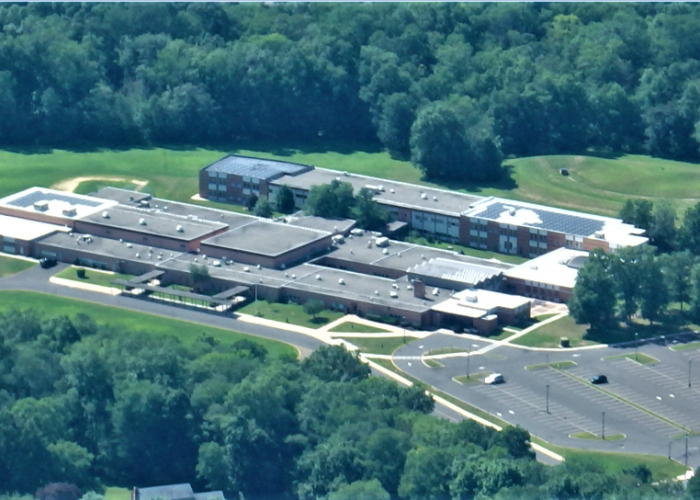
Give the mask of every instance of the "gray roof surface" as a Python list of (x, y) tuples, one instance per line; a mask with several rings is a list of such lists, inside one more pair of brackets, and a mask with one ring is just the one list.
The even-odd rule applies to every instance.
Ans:
[(194, 493), (190, 485), (191, 484), (181, 484), (169, 485), (145, 488), (138, 488), (139, 500), (152, 500), (158, 498), (163, 498), (169, 500), (194, 499)]
[(441, 258), (431, 259), (411, 268), (409, 272), (416, 275), (421, 276), (438, 278), (473, 285), (477, 285), (488, 279), (503, 273), (504, 269), (464, 262), (460, 262)]
[[(511, 269), (512, 265), (500, 262), (463, 255), (456, 252), (391, 240), (387, 247), (378, 247), (373, 243), (371, 249), (366, 246), (371, 237), (370, 232), (364, 235), (345, 238), (345, 243), (335, 246), (333, 251), (325, 256), (326, 257), (371, 264), (392, 269), (406, 270), (411, 267), (418, 265), (431, 259), (448, 259), (459, 262), (468, 263), (498, 270)], [(383, 253), (386, 248), (387, 254)]]
[(212, 492), (195, 493), (195, 500), (208, 500), (225, 499), (224, 495), (222, 491), (210, 491)]
[[(166, 213), (132, 208), (121, 205), (106, 210), (110, 218), (104, 218), (102, 212), (94, 213), (80, 218), (80, 220), (96, 223), (102, 226), (129, 230), (149, 235), (162, 236), (178, 240), (189, 241), (203, 237), (213, 232), (226, 227), (225, 223), (209, 221), (199, 219), (195, 220), (182, 216), (173, 215)], [(142, 218), (146, 221), (146, 225), (142, 225), (138, 222)], [(182, 226), (183, 232), (176, 231), (177, 226)]]
[(288, 223), (290, 225), (325, 231), (333, 233), (344, 233), (355, 226), (355, 220), (351, 219), (343, 219), (327, 218), (312, 216), (306, 216), (304, 217), (291, 219)]
[(536, 214), (541, 222), (530, 221), (526, 222), (510, 222), (513, 224), (569, 234), (583, 236), (591, 236), (596, 232), (603, 229), (605, 221), (600, 218), (586, 214), (567, 213), (562, 210), (552, 209), (548, 207), (530, 204), (521, 204), (517, 202), (504, 200), (497, 200), (491, 203), (485, 204), (485, 208), (478, 207), (464, 215), (490, 220), (497, 220), (512, 207), (516, 209), (516, 217), (521, 210), (527, 210)]
[(98, 207), (103, 204), (103, 201), (99, 200), (94, 201), (80, 197), (74, 196), (68, 193), (65, 194), (39, 190), (37, 190), (15, 199), (8, 202), (7, 205), (23, 208), (31, 207), (36, 203), (42, 201), (58, 201), (72, 204), (78, 206)]
[(282, 254), (322, 238), (329, 236), (330, 232), (314, 230), (270, 221), (262, 219), (231, 230), (203, 241), (203, 244), (268, 256), (274, 256)]
[[(432, 287), (427, 288), (425, 298), (414, 297), (414, 291), (406, 289), (410, 284), (406, 276), (396, 280), (329, 268), (318, 267), (317, 272), (309, 274), (284, 286), (288, 290), (303, 290), (327, 295), (326, 304), (332, 302), (334, 297), (339, 297), (364, 303), (373, 302), (394, 307), (398, 310), (423, 311), (430, 309), (434, 304), (450, 298), (450, 291), (442, 289), (437, 297), (432, 295)], [(390, 295), (391, 292), (398, 292), (398, 297), (393, 299)], [(344, 284), (338, 282), (343, 278)], [(316, 279), (317, 274), (322, 280)], [(398, 288), (392, 286), (396, 283)]]
[(151, 194), (136, 191), (113, 187), (104, 187), (90, 195), (96, 198), (105, 199), (116, 201), (122, 204), (131, 204), (136, 205), (142, 200), (147, 200), (151, 198)]
[[(88, 243), (82, 242), (78, 245), (78, 237), (83, 235), (79, 235), (75, 233), (71, 236), (67, 233), (56, 233), (38, 241), (39, 243), (49, 245), (58, 249), (66, 248), (75, 249), (76, 247), (82, 251), (89, 252), (98, 256), (105, 256), (118, 258), (122, 260), (137, 261), (155, 265), (167, 259), (172, 255), (176, 257), (179, 253), (135, 243), (121, 243), (117, 240), (95, 236), (92, 236), (92, 242)], [(149, 254), (148, 249), (152, 247), (153, 253)], [(157, 258), (162, 251), (162, 259)], [(139, 257), (135, 257), (138, 252)]]
[(233, 155), (229, 155), (205, 167), (204, 170), (210, 171), (223, 172), (236, 175), (262, 179), (269, 179), (288, 174), (294, 175), (313, 168), (312, 166), (282, 161)]
[[(469, 208), (470, 204), (483, 199), (483, 197), (411, 184), (404, 183), (354, 174), (345, 175), (338, 171), (317, 168), (308, 172), (293, 176), (288, 175), (275, 180), (272, 184), (279, 185), (287, 184), (291, 188), (298, 188), (307, 190), (314, 185), (328, 184), (336, 178), (341, 181), (351, 183), (356, 192), (367, 185), (384, 187), (384, 191), (375, 195), (374, 199), (383, 204), (406, 207), (414, 209), (440, 213), (456, 217)], [(421, 197), (422, 193), (427, 194), (427, 200)], [(432, 198), (436, 197), (437, 201)]]

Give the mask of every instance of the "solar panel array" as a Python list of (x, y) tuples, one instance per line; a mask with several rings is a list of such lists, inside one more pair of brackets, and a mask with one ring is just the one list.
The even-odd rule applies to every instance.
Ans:
[(206, 167), (206, 171), (224, 172), (230, 174), (255, 178), (266, 179), (286, 174), (293, 175), (310, 170), (311, 166), (285, 162), (255, 158), (236, 156), (228, 156)]
[(79, 205), (91, 207), (99, 207), (105, 202), (101, 201), (94, 201), (81, 198), (67, 194), (61, 194), (49, 192), (33, 191), (33, 192), (9, 202), (8, 205), (25, 208), (32, 206), (37, 202), (46, 201), (58, 201), (68, 203), (74, 205)]
[[(605, 221), (542, 209), (533, 209), (531, 206), (526, 208), (537, 214), (542, 222), (538, 223), (529, 222), (527, 223), (510, 223), (525, 226), (532, 227), (569, 234), (583, 236), (589, 236), (603, 229)], [(503, 213), (508, 211), (508, 207), (513, 207), (517, 210), (524, 209), (515, 204), (505, 204), (500, 202), (496, 202), (486, 207), (484, 211), (473, 215), (477, 217), (497, 221)]]

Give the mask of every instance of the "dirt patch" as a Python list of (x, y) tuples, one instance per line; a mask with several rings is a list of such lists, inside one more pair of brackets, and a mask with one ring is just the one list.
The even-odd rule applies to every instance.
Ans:
[(97, 181), (120, 182), (131, 183), (137, 186), (135, 190), (138, 191), (142, 190), (148, 183), (148, 181), (133, 179), (129, 180), (128, 178), (104, 176), (88, 176), (86, 177), (78, 177), (61, 181), (51, 186), (52, 189), (71, 192), (74, 192), (80, 184), (80, 183), (88, 181)]

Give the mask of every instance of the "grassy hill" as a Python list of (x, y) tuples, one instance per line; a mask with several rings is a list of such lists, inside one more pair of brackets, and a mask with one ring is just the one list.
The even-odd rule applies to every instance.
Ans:
[[(654, 200), (669, 199), (679, 208), (679, 213), (700, 200), (700, 165), (632, 155), (612, 159), (570, 156), (545, 156), (506, 160), (511, 172), (511, 181), (503, 184), (482, 186), (441, 186), (487, 196), (493, 195), (613, 216), (617, 214), (625, 200), (631, 197), (644, 197)], [(197, 170), (224, 155), (227, 151), (202, 149), (176, 150), (155, 148), (120, 151), (74, 152), (55, 150), (47, 153), (29, 154), (0, 151), (0, 197), (34, 185), (50, 186), (65, 179), (86, 176), (112, 176), (125, 178), (125, 182), (114, 182), (114, 185), (125, 186), (133, 179), (149, 181), (146, 190), (164, 198), (187, 202), (197, 191)], [(259, 148), (254, 150), (242, 149), (230, 151), (239, 154), (287, 160), (333, 169), (427, 185), (437, 185), (421, 181), (421, 172), (409, 163), (392, 159), (384, 152), (355, 151), (351, 152), (307, 152)], [(561, 167), (569, 168), (570, 175), (566, 178), (558, 173)], [(78, 192), (86, 192), (91, 185), (86, 183)]]

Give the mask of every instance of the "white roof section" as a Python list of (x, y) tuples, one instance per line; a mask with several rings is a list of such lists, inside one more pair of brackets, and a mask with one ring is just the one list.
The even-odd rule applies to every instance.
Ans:
[(33, 187), (0, 199), (0, 205), (15, 210), (19, 210), (34, 213), (39, 213), (68, 220), (74, 220), (91, 215), (117, 205), (118, 201), (106, 200), (47, 188)]
[(471, 208), (463, 212), (464, 216), (489, 220), (503, 224), (522, 226), (548, 231), (553, 231), (574, 236), (595, 238), (608, 241), (618, 246), (635, 246), (646, 242), (647, 238), (639, 236), (643, 231), (618, 219), (551, 207), (530, 203), (493, 197), (489, 197), (477, 203)]
[(38, 238), (57, 232), (69, 232), (71, 229), (62, 226), (2, 215), (0, 215), (0, 236), (7, 238), (12, 238), (17, 240), (32, 241)]
[(450, 314), (472, 318), (479, 318), (494, 313), (500, 308), (513, 310), (522, 307), (528, 306), (531, 300), (525, 297), (500, 293), (481, 289), (466, 290), (453, 294), (451, 298), (432, 307), (432, 311), (442, 312)]
[(424, 261), (408, 269), (408, 274), (413, 274), (476, 285), (494, 276), (502, 274), (504, 270), (508, 270), (510, 266), (499, 264), (490, 265), (486, 260), (483, 265), (470, 262), (463, 262), (442, 258), (433, 258), (428, 261)]
[(578, 271), (588, 257), (588, 252), (564, 248), (559, 248), (515, 267), (505, 272), (505, 276), (522, 280), (530, 284), (545, 284), (570, 289), (575, 286)]

